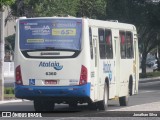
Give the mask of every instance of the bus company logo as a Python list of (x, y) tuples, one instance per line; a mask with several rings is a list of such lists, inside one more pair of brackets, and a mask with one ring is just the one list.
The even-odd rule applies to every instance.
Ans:
[(111, 64), (106, 63), (108, 64), (103, 63), (103, 69), (104, 73), (107, 73), (108, 75), (109, 80), (111, 81), (112, 79), (112, 71)]
[(30, 23), (24, 22), (24, 26), (25, 25), (35, 26), (39, 24), (37, 23)]
[(52, 67), (56, 70), (60, 70), (64, 67), (63, 66), (59, 64), (61, 63), (54, 61), (56, 62), (42, 62), (42, 60), (39, 64), (39, 67)]
[(63, 23), (60, 23), (56, 22), (58, 23), (54, 22), (53, 25), (53, 27), (61, 27), (59, 28), (64, 27), (76, 27), (76, 23), (71, 23), (73, 22), (69, 23), (63, 22), (65, 23), (61, 22)]
[(108, 73), (112, 72), (111, 68), (111, 64), (106, 63), (108, 64), (103, 63), (103, 69), (104, 73)]

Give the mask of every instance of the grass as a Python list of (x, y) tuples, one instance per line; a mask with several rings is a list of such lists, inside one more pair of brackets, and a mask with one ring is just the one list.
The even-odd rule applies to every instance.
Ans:
[(12, 87), (5, 87), (4, 90), (4, 94), (14, 94), (14, 88)]
[(14, 89), (13, 87), (5, 87), (4, 90), (4, 99), (11, 99), (15, 98)]
[(13, 94), (4, 94), (4, 97), (7, 98), (14, 98), (16, 96)]
[(141, 73), (139, 75), (140, 78), (149, 78), (156, 77), (160, 77), (160, 71), (156, 71), (154, 72), (150, 72), (145, 74), (145, 75)]
[(16, 99), (15, 95), (11, 94), (4, 94), (4, 100), (11, 100)]

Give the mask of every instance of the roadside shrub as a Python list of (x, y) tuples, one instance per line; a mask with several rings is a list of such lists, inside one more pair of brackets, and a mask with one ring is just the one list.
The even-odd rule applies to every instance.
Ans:
[(160, 77), (160, 71), (154, 71), (156, 72), (151, 72), (144, 74), (140, 73), (139, 76), (141, 78), (149, 78), (156, 77)]
[(12, 87), (8, 87), (4, 88), (4, 94), (14, 94), (14, 88)]

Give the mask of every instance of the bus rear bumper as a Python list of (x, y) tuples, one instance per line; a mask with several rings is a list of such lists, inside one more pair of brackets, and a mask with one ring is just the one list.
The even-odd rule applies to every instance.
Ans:
[(19, 85), (15, 84), (15, 96), (18, 98), (32, 100), (42, 98), (47, 99), (45, 98), (53, 99), (51, 98), (55, 99), (62, 98), (60, 99), (65, 98), (63, 99), (72, 98), (70, 99), (75, 98), (89, 98), (90, 96), (90, 83), (87, 84), (79, 86), (29, 86)]

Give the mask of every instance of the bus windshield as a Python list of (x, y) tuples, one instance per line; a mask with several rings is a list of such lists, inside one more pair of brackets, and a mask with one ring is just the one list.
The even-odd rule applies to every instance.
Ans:
[(21, 51), (30, 50), (30, 51), (39, 50), (47, 50), (47, 48), (55, 49), (60, 50), (81, 50), (81, 43), (82, 25), (82, 20), (78, 19), (77, 20), (73, 19), (27, 19), (23, 20), (20, 20), (19, 23), (19, 39), (20, 47)]

